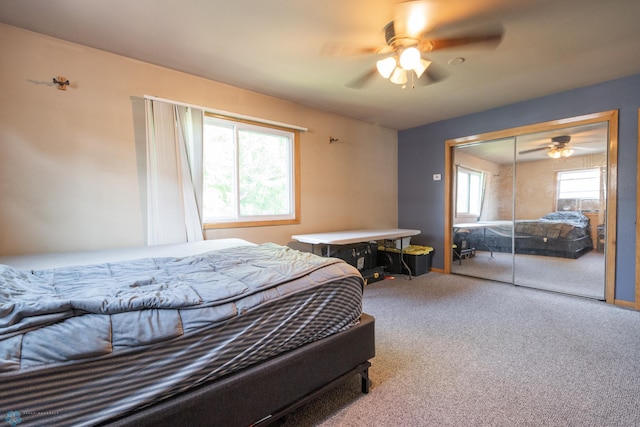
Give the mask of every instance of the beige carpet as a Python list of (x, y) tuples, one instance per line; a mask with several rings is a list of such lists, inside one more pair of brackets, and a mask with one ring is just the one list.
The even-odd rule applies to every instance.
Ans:
[(604, 252), (591, 251), (577, 259), (515, 254), (515, 263), (512, 255), (507, 253), (494, 252), (492, 257), (489, 251), (476, 251), (476, 257), (465, 259), (459, 265), (457, 261), (452, 264), (452, 273), (516, 284), (520, 286), (524, 286), (604, 300), (605, 294), (605, 259)]
[(369, 394), (360, 394), (358, 377), (331, 391), (286, 418), (286, 426), (577, 426), (640, 426), (640, 313), (608, 305), (599, 301), (464, 277), (431, 272), (409, 281), (401, 278), (371, 284), (365, 289), (364, 310), (376, 317), (376, 354), (370, 372), (373, 384)]

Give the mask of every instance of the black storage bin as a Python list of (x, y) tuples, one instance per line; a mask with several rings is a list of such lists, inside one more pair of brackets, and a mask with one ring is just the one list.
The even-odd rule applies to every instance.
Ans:
[[(424, 246), (411, 245), (404, 249), (403, 258), (405, 262), (411, 271), (411, 274), (416, 276), (428, 273), (431, 267), (431, 263), (433, 248)], [(405, 266), (400, 261), (400, 251), (395, 248), (390, 248), (380, 247), (378, 251), (378, 264), (384, 267), (388, 273), (399, 274), (409, 274)]]
[(378, 266), (371, 269), (362, 270), (361, 273), (362, 276), (365, 280), (365, 284), (373, 283), (384, 279), (385, 275), (385, 271), (383, 267)]
[(461, 264), (462, 260), (475, 256), (476, 248), (471, 246), (468, 239), (469, 232), (465, 231), (459, 231), (454, 234), (453, 247), (453, 260), (457, 260)]
[(323, 255), (342, 259), (351, 265), (355, 267), (360, 271), (372, 269), (377, 267), (377, 251), (378, 253), (377, 243), (356, 243), (358, 244), (342, 245), (333, 245), (323, 250)]

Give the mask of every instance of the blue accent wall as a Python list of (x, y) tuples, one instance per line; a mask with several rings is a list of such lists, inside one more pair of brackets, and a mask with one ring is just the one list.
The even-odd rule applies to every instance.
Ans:
[(399, 132), (398, 139), (398, 214), (399, 228), (421, 229), (421, 235), (413, 239), (416, 243), (435, 247), (435, 254), (431, 264), (435, 268), (444, 268), (444, 209), (445, 195), (444, 180), (433, 182), (432, 175), (437, 173), (444, 174), (445, 164), (445, 141), (451, 139), (526, 125), (611, 110), (619, 110), (618, 161), (616, 294), (616, 300), (635, 301), (635, 232), (638, 131), (638, 109), (640, 105), (640, 74), (505, 106), (482, 112), (438, 122)]

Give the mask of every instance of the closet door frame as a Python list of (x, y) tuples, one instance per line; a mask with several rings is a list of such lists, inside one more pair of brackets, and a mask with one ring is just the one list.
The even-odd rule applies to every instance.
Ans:
[[(636, 310), (640, 310), (640, 209), (637, 207), (640, 206), (640, 173), (637, 173), (636, 214), (636, 248), (635, 264), (636, 268), (635, 275), (635, 300), (634, 307)], [(637, 165), (640, 165), (640, 109), (638, 109), (638, 158)]]
[[(603, 122), (608, 122), (607, 189), (605, 283), (605, 299), (607, 303), (614, 304), (619, 303), (615, 300), (616, 254), (616, 245), (617, 185), (618, 121), (618, 109), (602, 112), (550, 121), (453, 139), (445, 141), (445, 172), (444, 176), (445, 194), (444, 248), (452, 248), (452, 219), (454, 190), (453, 185), (454, 181), (453, 176), (455, 169), (453, 151), (457, 145), (515, 137), (527, 134), (556, 130), (572, 126), (577, 126)], [(453, 257), (452, 250), (444, 250), (444, 274), (451, 274), (451, 268)], [(640, 295), (640, 288), (636, 287), (636, 294)], [(640, 277), (640, 272), (636, 272), (637, 276)], [(636, 296), (636, 305), (639, 300)]]

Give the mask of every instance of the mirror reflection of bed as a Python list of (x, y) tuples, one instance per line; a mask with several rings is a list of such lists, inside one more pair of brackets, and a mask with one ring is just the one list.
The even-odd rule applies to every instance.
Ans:
[(450, 272), (519, 285), (599, 299), (605, 299), (605, 245), (608, 127), (606, 121), (590, 124), (456, 146), (454, 150), (452, 229), (453, 255)]
[[(505, 225), (503, 221), (474, 223), (478, 228), (464, 228), (472, 225), (463, 223), (454, 227), (454, 244), (458, 247), (470, 248), (467, 253), (454, 256), (454, 264), (451, 269), (454, 273), (480, 277), (525, 286), (600, 299), (604, 297), (603, 290), (604, 278), (604, 251), (598, 251), (591, 237), (589, 220), (585, 217), (585, 221), (577, 221), (574, 225), (572, 220), (542, 219), (538, 221), (518, 221), (513, 225)], [(571, 211), (558, 214), (572, 214), (584, 216), (579, 212)], [(515, 243), (515, 255), (511, 253)], [(547, 216), (552, 217), (559, 213), (554, 213)]]

